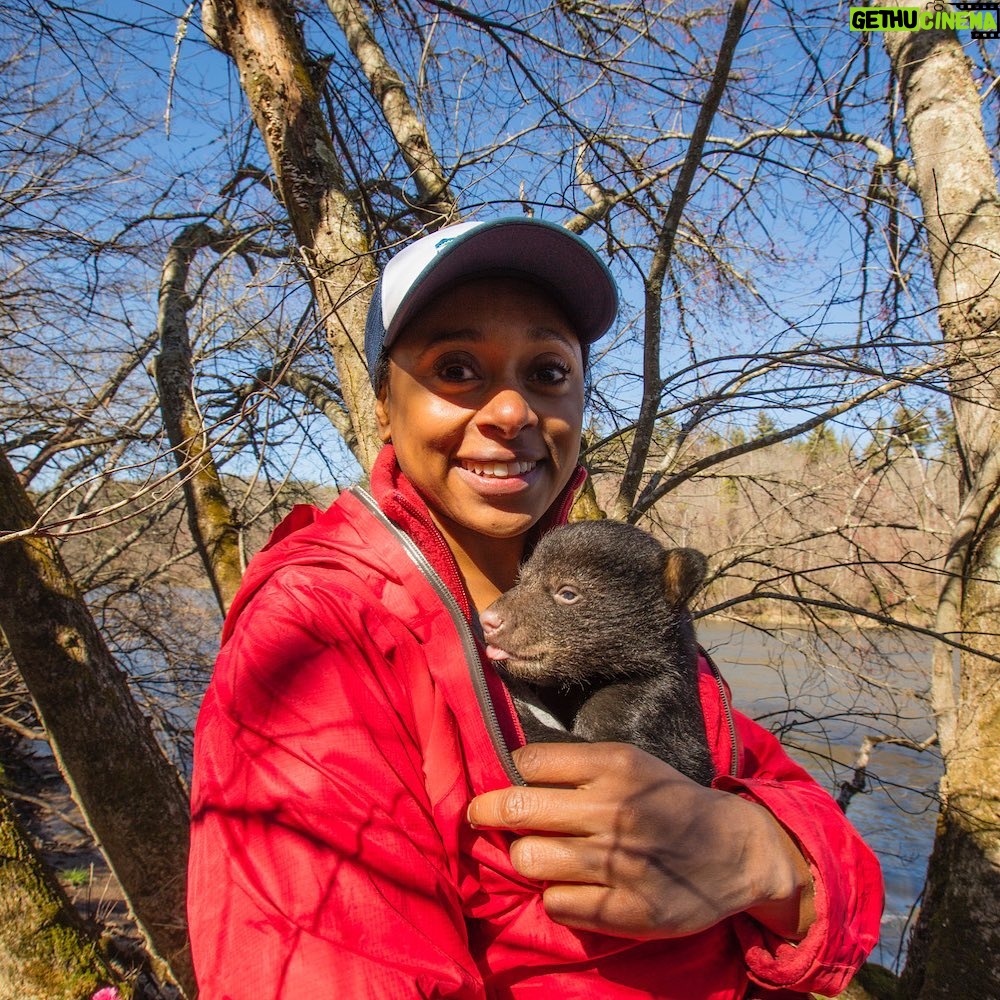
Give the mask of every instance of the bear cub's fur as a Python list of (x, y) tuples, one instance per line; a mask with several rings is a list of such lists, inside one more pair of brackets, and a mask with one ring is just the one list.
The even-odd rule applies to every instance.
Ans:
[[(517, 583), (480, 615), (488, 655), (511, 689), (528, 741), (569, 740), (630, 742), (667, 762), (697, 782), (709, 785), (714, 774), (698, 692), (697, 669), (698, 648), (688, 602), (703, 582), (706, 570), (705, 556), (691, 548), (665, 549), (649, 533), (622, 522), (594, 521), (563, 526), (544, 536), (521, 569)], [(540, 707), (565, 728), (559, 730), (541, 721), (531, 706)]]

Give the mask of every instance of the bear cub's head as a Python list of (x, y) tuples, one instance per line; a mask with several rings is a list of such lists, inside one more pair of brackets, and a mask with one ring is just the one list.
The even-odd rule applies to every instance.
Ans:
[(685, 658), (679, 644), (693, 644), (687, 603), (704, 581), (707, 564), (701, 552), (686, 548), (666, 549), (646, 531), (615, 521), (587, 521), (561, 527), (543, 537), (521, 570), (516, 584), (480, 615), (488, 654), (502, 674), (537, 685), (564, 687), (656, 674), (672, 653)]

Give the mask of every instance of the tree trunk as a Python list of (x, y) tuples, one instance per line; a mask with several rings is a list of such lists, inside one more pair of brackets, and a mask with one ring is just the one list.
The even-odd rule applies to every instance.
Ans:
[(54, 754), (79, 806), (112, 867), (147, 938), (151, 951), (165, 961), (174, 979), (192, 997), (195, 991), (187, 940), (184, 902), (188, 830), (188, 802), (177, 772), (161, 752), (148, 723), (131, 696), (124, 673), (117, 666), (52, 542), (31, 532), (37, 516), (7, 457), (0, 451), (0, 626), (49, 736)]
[(285, 0), (204, 0), (201, 19), (208, 39), (233, 60), (255, 121), (275, 171), (278, 189), (303, 254), (336, 366), (341, 393), (356, 431), (355, 455), (367, 473), (380, 447), (374, 412), (374, 394), (368, 378), (364, 349), (365, 316), (377, 275), (358, 213), (345, 192), (345, 180), (323, 115), (314, 75), (320, 67), (308, 57), (293, 4)]
[(84, 1000), (101, 987), (119, 981), (101, 955), (96, 941), (83, 924), (65, 894), (33, 847), (9, 800), (0, 791), (0, 996), (25, 1000)]
[(159, 294), (158, 330), (161, 347), (156, 363), (156, 376), (161, 412), (181, 475), (190, 530), (222, 613), (226, 614), (239, 586), (243, 572), (239, 531), (224, 492), (220, 476), (211, 453), (209, 439), (194, 393), (194, 375), (187, 318), (192, 302), (186, 287), (191, 262), (198, 250), (215, 244), (218, 238), (206, 224), (200, 223), (185, 228), (172, 244), (163, 266)]
[(954, 574), (943, 589), (940, 621), (956, 620), (963, 641), (986, 655), (962, 654), (954, 710), (947, 703), (955, 684), (951, 656), (939, 656), (937, 686), (945, 740), (945, 775), (936, 843), (929, 866), (923, 904), (904, 970), (903, 997), (942, 1000), (1000, 996), (1000, 666), (992, 657), (1000, 656), (997, 612), (1000, 601), (1000, 344), (997, 339), (1000, 299), (997, 280), (1000, 257), (1000, 199), (984, 135), (979, 99), (964, 52), (952, 31), (886, 32), (885, 44), (900, 85), (939, 303), (939, 318), (951, 364), (950, 379), (962, 470), (962, 505), (946, 567)]

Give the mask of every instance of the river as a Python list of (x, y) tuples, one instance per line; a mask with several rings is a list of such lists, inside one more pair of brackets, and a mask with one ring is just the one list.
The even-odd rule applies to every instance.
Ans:
[[(788, 630), (773, 633), (709, 619), (698, 622), (699, 640), (713, 656), (731, 686), (737, 707), (779, 733), (791, 755), (836, 796), (842, 782), (850, 780), (861, 741), (865, 735), (903, 735), (918, 742), (931, 734), (923, 697), (929, 672), (930, 648), (929, 640), (901, 640), (876, 631), (847, 633), (814, 650), (806, 634)], [(880, 859), (886, 884), (886, 902), (881, 939), (871, 959), (898, 971), (905, 953), (906, 935), (924, 879), (927, 860), (933, 841), (936, 812), (935, 790), (942, 766), (936, 750), (919, 752), (904, 746), (881, 743), (872, 752), (866, 792), (853, 796), (847, 815)]]

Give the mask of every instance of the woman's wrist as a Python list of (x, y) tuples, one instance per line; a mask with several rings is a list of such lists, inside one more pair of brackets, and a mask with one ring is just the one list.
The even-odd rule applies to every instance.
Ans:
[(814, 886), (809, 864), (790, 836), (766, 808), (747, 799), (739, 798), (744, 805), (745, 871), (749, 880), (748, 897), (754, 901), (743, 911), (776, 935), (791, 941), (798, 941), (804, 938), (815, 919)]

